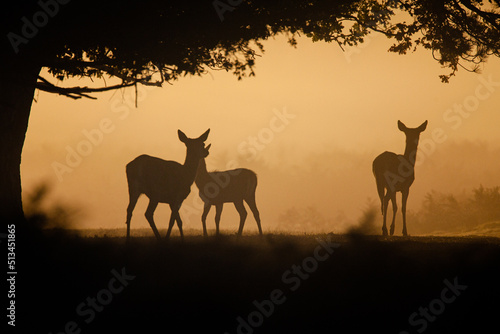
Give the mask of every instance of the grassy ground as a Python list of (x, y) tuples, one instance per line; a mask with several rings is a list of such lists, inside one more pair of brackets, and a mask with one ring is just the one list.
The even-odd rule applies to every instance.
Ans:
[(382, 237), (355, 235), (303, 235), (227, 236), (219, 238), (190, 235), (182, 243), (177, 236), (166, 242), (158, 242), (151, 237), (135, 236), (127, 246), (123, 237), (106, 237), (84, 238), (64, 233), (51, 233), (21, 238), (17, 290), (17, 324), (22, 333), (149, 333), (158, 331), (168, 333), (365, 333), (369, 331), (385, 333), (485, 333), (487, 327), (497, 328), (500, 292), (500, 239), (481, 237)]

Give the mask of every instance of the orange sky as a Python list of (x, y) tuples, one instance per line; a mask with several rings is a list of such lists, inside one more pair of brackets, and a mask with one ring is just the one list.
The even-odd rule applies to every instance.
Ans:
[[(301, 38), (297, 49), (290, 47), (282, 37), (265, 42), (266, 53), (257, 59), (256, 76), (239, 81), (227, 72), (213, 72), (203, 77), (184, 78), (163, 88), (140, 88), (138, 109), (134, 108), (134, 90), (130, 89), (96, 95), (98, 100), (74, 100), (41, 92), (35, 96), (23, 157), (22, 174), (25, 193), (36, 183), (45, 180), (54, 186), (54, 197), (80, 206), (85, 213), (78, 227), (123, 227), (128, 198), (124, 166), (142, 152), (182, 163), (186, 148), (177, 138), (177, 129), (181, 129), (190, 137), (198, 136), (209, 127), (211, 132), (207, 143), (212, 143), (211, 155), (207, 159), (208, 168), (225, 169), (228, 161), (236, 161), (238, 165), (254, 169), (259, 175), (257, 198), (265, 230), (275, 225), (280, 214), (290, 207), (316, 206), (325, 216), (334, 216), (341, 211), (352, 220), (357, 219), (368, 198), (377, 197), (370, 162), (379, 153), (386, 150), (403, 153), (405, 136), (396, 128), (398, 118), (412, 128), (428, 120), (429, 126), (420, 139), (426, 151), (419, 153), (422, 165), (417, 167), (417, 178), (410, 192), (409, 208), (418, 208), (425, 193), (434, 187), (448, 188), (448, 183), (433, 182), (431, 163), (439, 160), (435, 152), (453, 142), (480, 141), (495, 147), (499, 146), (500, 61), (491, 58), (478, 75), (461, 70), (448, 84), (442, 84), (437, 75), (446, 73), (426, 50), (402, 57), (386, 52), (391, 42), (380, 36), (373, 35), (364, 46), (343, 51), (336, 44), (316, 43)], [(237, 225), (234, 207), (226, 204), (221, 228), (235, 229)], [(143, 214), (147, 201), (144, 197), (134, 212), (132, 227), (148, 227)], [(156, 212), (157, 227), (166, 227), (170, 209), (164, 204)], [(199, 216), (184, 214), (185, 228), (200, 228)], [(486, 182), (478, 175), (466, 184), (449, 184), (450, 189), (460, 189)], [(185, 203), (195, 208), (197, 189), (193, 185), (193, 192)], [(86, 80), (72, 80), (64, 85), (90, 85)], [(70, 151), (82, 152), (87, 155), (66, 160)], [(255, 231), (254, 219), (249, 216), (246, 226)], [(214, 227), (211, 213), (209, 226)]]

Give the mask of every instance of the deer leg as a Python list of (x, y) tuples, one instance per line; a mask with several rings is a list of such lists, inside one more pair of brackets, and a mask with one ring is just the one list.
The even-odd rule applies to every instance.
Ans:
[(221, 215), (223, 207), (223, 203), (221, 203), (216, 205), (216, 213), (215, 217), (216, 231), (216, 236), (219, 236), (219, 230)]
[(156, 227), (153, 217), (155, 209), (157, 208), (158, 202), (150, 199), (150, 200), (149, 204), (145, 213), (145, 216), (149, 223), (157, 239), (160, 239), (160, 235)]
[(205, 202), (204, 205), (204, 210), (202, 216), (202, 218), (203, 234), (205, 237), (208, 236), (207, 230), (206, 227), (206, 219), (209, 212), (211, 208), (211, 206), (209, 203)]
[(183, 241), (184, 235), (183, 237), (182, 222), (179, 212), (180, 205), (170, 204), (171, 212), (171, 217), (169, 222), (169, 226), (167, 232), (166, 238), (168, 239), (170, 236), (175, 221), (177, 221), (177, 226), (178, 226), (181, 238)]
[(386, 224), (387, 216), (388, 202), (389, 204), (390, 195), (388, 191), (383, 200), (383, 224), (382, 231), (384, 236), (387, 236), (388, 234)]
[(409, 189), (402, 191), (402, 208), (403, 224), (403, 228), (402, 232), (403, 236), (407, 236), (406, 217), (406, 206), (409, 193)]
[(397, 210), (396, 193), (394, 192), (391, 197), (391, 200), (393, 209), (393, 213), (392, 222), (390, 228), (390, 235), (392, 236), (394, 233), (395, 225), (395, 221)]
[(184, 240), (183, 229), (183, 223), (180, 216), (179, 210), (176, 210), (176, 217), (177, 225), (179, 229), (180, 235), (182, 241)]
[(170, 218), (167, 232), (166, 237), (168, 239), (170, 237), (171, 231), (175, 222), (175, 216), (174, 212), (172, 212)]
[(134, 192), (129, 192), (129, 203), (127, 209), (127, 216), (126, 220), (127, 230), (126, 238), (127, 242), (129, 241), (130, 237), (130, 225), (133, 209), (134, 211), (135, 206), (140, 195)]
[(253, 214), (258, 226), (259, 234), (261, 235), (263, 234), (262, 232), (260, 216), (259, 212), (256, 205), (255, 198), (256, 197), (252, 197), (246, 200), (246, 201), (250, 208)]
[(243, 229), (245, 221), (247, 216), (247, 212), (245, 208), (242, 200), (240, 201), (233, 202), (240, 216), (240, 223), (238, 232), (238, 236), (241, 236), (242, 234)]

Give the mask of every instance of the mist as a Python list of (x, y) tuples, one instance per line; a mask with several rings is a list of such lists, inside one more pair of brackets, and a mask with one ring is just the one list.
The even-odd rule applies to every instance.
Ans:
[[(208, 170), (224, 170), (237, 167), (251, 168), (258, 174), (257, 201), (265, 232), (315, 233), (322, 232), (344, 233), (359, 223), (366, 211), (376, 208), (377, 232), (381, 226), (380, 205), (371, 168), (372, 161), (379, 151), (360, 152), (331, 148), (305, 154), (292, 160), (294, 148), (281, 145), (275, 154), (266, 154), (265, 149), (251, 158), (241, 152), (216, 149), (216, 142), (207, 160)], [(500, 178), (500, 147), (482, 142), (464, 141), (460, 142), (450, 141), (436, 146), (432, 151), (417, 153), (425, 156), (416, 167), (416, 179), (411, 188), (408, 204), (408, 211), (414, 214), (420, 211), (427, 194), (434, 192), (462, 197), (472, 194), (473, 189), (483, 186), (487, 188), (498, 186)], [(128, 197), (124, 168), (131, 155), (121, 154), (112, 159), (113, 163), (101, 165), (98, 158), (80, 166), (74, 178), (68, 178), (63, 187), (54, 187), (50, 199), (56, 203), (60, 201), (72, 203), (85, 212), (85, 217), (79, 219), (76, 228), (121, 228), (125, 231), (125, 213)], [(203, 205), (198, 195), (198, 189), (193, 184), (191, 193), (185, 201), (181, 210), (185, 229), (201, 230), (201, 216)], [(227, 202), (222, 215), (221, 228), (224, 233), (236, 233), (239, 217), (233, 205)], [(148, 200), (144, 195), (139, 200), (132, 219), (132, 228), (150, 228), (144, 216)], [(159, 228), (166, 228), (171, 211), (167, 205), (160, 205), (154, 216)], [(410, 214), (408, 224), (409, 234), (432, 233), (432, 227), (420, 228), (415, 224), (425, 224)], [(247, 219), (244, 232), (256, 233), (257, 229), (253, 218), (250, 214)], [(207, 220), (208, 229), (215, 229), (213, 209)], [(396, 232), (401, 228), (401, 212), (397, 211)], [(40, 159), (37, 155), (27, 156), (26, 161)], [(25, 174), (36, 175), (33, 170), (25, 168)], [(25, 189), (30, 189), (29, 178), (25, 178)], [(436, 231), (445, 232), (441, 226), (436, 226)], [(182, 153), (178, 152), (178, 161), (182, 162)], [(401, 199), (399, 194), (397, 198), (399, 208)], [(389, 218), (393, 214), (389, 207)], [(25, 191), (26, 197), (31, 192)]]

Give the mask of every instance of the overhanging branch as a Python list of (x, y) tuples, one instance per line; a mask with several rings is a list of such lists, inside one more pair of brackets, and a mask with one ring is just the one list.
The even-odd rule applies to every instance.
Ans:
[(496, 21), (500, 19), (500, 15), (497, 13), (484, 11), (474, 6), (470, 1), (471, 0), (463, 0), (459, 2), (462, 4), (468, 9), (472, 11), (481, 17), (490, 24), (497, 29), (500, 29), (500, 25), (498, 21)]
[(73, 99), (79, 99), (83, 97), (91, 99), (97, 99), (94, 97), (87, 94), (92, 93), (103, 92), (123, 88), (129, 87), (135, 85), (139, 83), (150, 85), (157, 85), (157, 83), (145, 82), (140, 81), (142, 80), (136, 80), (129, 82), (124, 82), (120, 84), (111, 86), (95, 88), (91, 88), (86, 86), (82, 87), (78, 86), (74, 87), (58, 87), (51, 83), (46, 79), (38, 75), (38, 80), (36, 84), (36, 88), (43, 91), (51, 93), (55, 93), (61, 95), (66, 96)]

